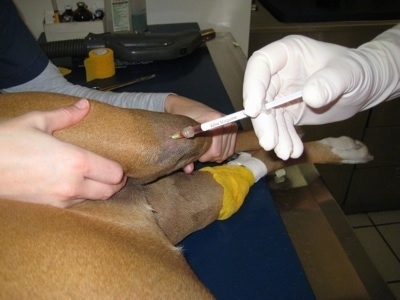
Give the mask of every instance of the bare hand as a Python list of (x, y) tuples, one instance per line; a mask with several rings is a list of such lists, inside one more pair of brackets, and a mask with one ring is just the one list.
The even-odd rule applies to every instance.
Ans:
[(89, 111), (89, 102), (85, 100), (80, 100), (73, 105), (46, 112), (32, 112), (0, 123), (0, 198), (5, 199), (53, 205), (59, 207), (67, 207), (89, 199), (96, 200), (106, 199), (118, 191), (125, 185), (126, 179), (122, 168), (119, 164), (71, 144), (59, 140), (52, 136), (52, 132), (74, 125), (83, 119)]
[[(212, 137), (212, 144), (208, 151), (199, 158), (199, 161), (204, 162), (221, 162), (234, 154), (235, 145), (236, 143), (237, 125), (233, 123), (234, 124), (228, 124), (221, 128), (210, 131), (209, 133)], [(187, 116), (195, 120), (200, 123), (202, 123), (216, 119), (223, 116), (223, 114), (201, 103), (182, 97), (174, 95), (169, 95), (166, 101), (166, 111), (169, 113), (179, 114)], [(184, 167), (184, 171), (187, 173), (191, 173), (194, 168), (193, 163)]]

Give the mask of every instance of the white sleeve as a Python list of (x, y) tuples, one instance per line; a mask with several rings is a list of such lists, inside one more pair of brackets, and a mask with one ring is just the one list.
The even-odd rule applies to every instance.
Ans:
[(363, 110), (370, 108), (386, 100), (390, 100), (400, 96), (400, 23), (392, 28), (382, 33), (375, 38), (373, 40), (362, 45), (357, 49), (363, 54), (363, 58), (367, 60), (370, 68), (365, 68), (367, 75), (372, 74), (372, 84), (375, 85), (369, 99), (363, 108)]

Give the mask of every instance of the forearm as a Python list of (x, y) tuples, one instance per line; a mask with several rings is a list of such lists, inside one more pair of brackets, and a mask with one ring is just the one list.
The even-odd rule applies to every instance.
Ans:
[(371, 41), (360, 46), (357, 50), (364, 54), (360, 57), (366, 58), (365, 71), (371, 73), (370, 79), (376, 79), (365, 83), (370, 85), (365, 87), (369, 90), (371, 97), (364, 105), (363, 110), (370, 108), (384, 101), (393, 99), (400, 96), (400, 24), (399, 24), (377, 36), (376, 38)]
[(3, 89), (2, 92), (12, 92), (39, 91), (52, 92), (101, 101), (112, 105), (127, 108), (134, 108), (164, 112), (164, 108), (165, 100), (169, 94), (165, 93), (124, 93), (104, 92), (73, 84), (67, 81), (53, 64), (50, 62), (43, 72), (38, 76), (30, 81), (20, 85), (9, 88)]

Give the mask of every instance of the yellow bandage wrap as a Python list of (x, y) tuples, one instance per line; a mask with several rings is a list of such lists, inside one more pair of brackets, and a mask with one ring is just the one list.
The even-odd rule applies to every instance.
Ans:
[(228, 218), (236, 212), (240, 208), (243, 203), (245, 198), (247, 195), (250, 188), (254, 183), (255, 179), (251, 171), (245, 167), (241, 166), (223, 165), (224, 166), (210, 167), (205, 167), (199, 170), (202, 171), (206, 171), (212, 174), (214, 179), (218, 183), (222, 186), (224, 190), (222, 207), (218, 219), (223, 220)]

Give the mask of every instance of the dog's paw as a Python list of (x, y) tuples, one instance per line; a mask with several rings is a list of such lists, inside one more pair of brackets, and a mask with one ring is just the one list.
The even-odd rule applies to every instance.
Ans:
[(358, 141), (346, 136), (340, 136), (342, 137), (334, 138), (330, 137), (324, 139), (320, 141), (321, 143), (331, 147), (332, 152), (341, 158), (342, 163), (350, 164), (354, 164), (365, 163), (370, 161), (374, 158), (369, 152), (367, 146), (362, 143), (363, 142)]

